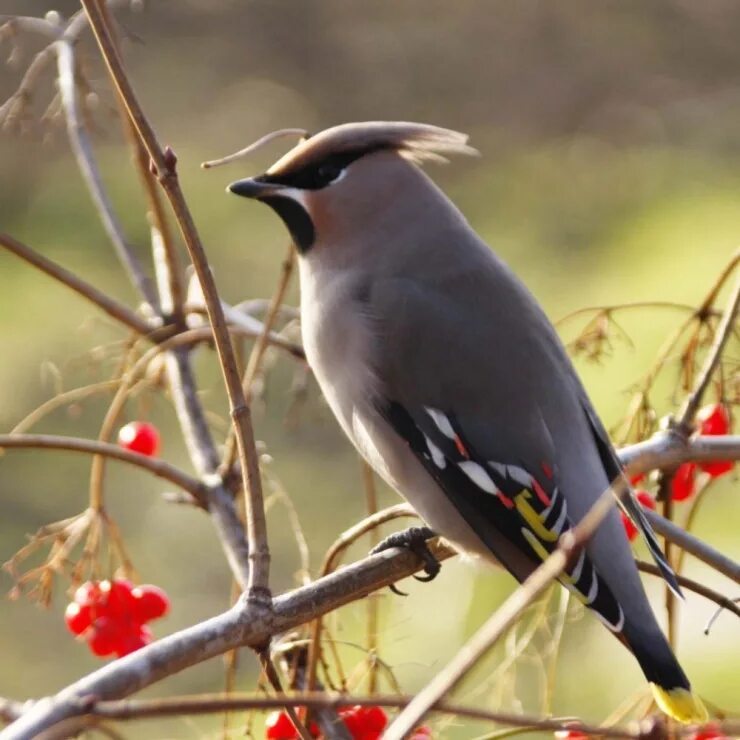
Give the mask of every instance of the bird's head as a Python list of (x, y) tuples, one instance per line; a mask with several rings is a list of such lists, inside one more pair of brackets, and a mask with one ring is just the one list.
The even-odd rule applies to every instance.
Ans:
[(284, 221), (300, 253), (306, 254), (317, 244), (343, 243), (355, 233), (371, 230), (383, 216), (388, 205), (414, 197), (414, 188), (419, 186), (417, 164), (425, 160), (444, 160), (446, 154), (462, 153), (471, 154), (476, 151), (466, 145), (467, 136), (454, 131), (424, 124), (400, 122), (366, 122), (339, 125), (306, 138), (283, 156), (262, 175), (234, 182), (227, 188), (230, 192), (260, 201), (270, 206)]

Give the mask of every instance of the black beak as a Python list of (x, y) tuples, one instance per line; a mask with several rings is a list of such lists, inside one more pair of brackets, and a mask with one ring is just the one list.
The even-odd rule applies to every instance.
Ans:
[(248, 179), (239, 180), (232, 183), (227, 187), (227, 191), (246, 198), (258, 199), (273, 194), (281, 188), (279, 184), (261, 181), (256, 178), (246, 178)]

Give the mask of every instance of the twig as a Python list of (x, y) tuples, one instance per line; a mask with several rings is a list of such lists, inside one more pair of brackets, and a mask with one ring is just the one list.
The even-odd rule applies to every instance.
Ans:
[(269, 578), (269, 556), (259, 468), (249, 408), (245, 401), (225, 318), (216, 287), (200, 238), (181, 190), (175, 168), (176, 158), (171, 150), (162, 151), (154, 132), (143, 112), (114, 46), (97, 2), (93, 0), (81, 0), (108, 69), (157, 172), (157, 176), (171, 204), (203, 291), (229, 400), (231, 418), (239, 431), (237, 437), (244, 489), (248, 502), (247, 532), (249, 543), (250, 573), (247, 596), (269, 610), (270, 605)]
[[(368, 517), (343, 532), (327, 551), (319, 575), (324, 576), (332, 572), (337, 566), (341, 555), (356, 541), (362, 536), (388, 521), (403, 517), (414, 517), (418, 516), (409, 504), (404, 503), (389, 507)], [(322, 618), (317, 618), (312, 625), (307, 662), (308, 666), (306, 688), (312, 691), (316, 686), (317, 669), (320, 653), (320, 644), (322, 628)], [(449, 556), (454, 553), (449, 549)]]
[(94, 394), (115, 389), (119, 382), (115, 380), (107, 380), (59, 393), (40, 405), (28, 414), (11, 429), (10, 434), (17, 434), (25, 432), (48, 414), (64, 405), (79, 401)]
[[(295, 260), (295, 250), (291, 242), (283, 261), (280, 278), (263, 321), (263, 328), (251, 351), (245, 372), (241, 382), (247, 404), (251, 403), (251, 389), (255, 378), (261, 366), (268, 343), (268, 338), (272, 330), (281, 305), (290, 282)], [(231, 469), (234, 463), (236, 450), (235, 437), (235, 428), (231, 427), (224, 446), (223, 462), (220, 468), (221, 474), (226, 475)]]
[(110, 316), (143, 336), (149, 336), (156, 328), (126, 306), (118, 302), (77, 276), (31, 248), (7, 234), (0, 233), (0, 245), (53, 278), (67, 286), (97, 306)]
[[(377, 692), (377, 660), (379, 649), (379, 601), (376, 595), (372, 595), (367, 598), (366, 617), (367, 643), (366, 647), (369, 661), (368, 693), (372, 695)], [(371, 467), (364, 459), (359, 460), (365, 493), (367, 514), (371, 516), (377, 513), (378, 507), (374, 473)], [(370, 531), (370, 540), (371, 550), (379, 541), (379, 534), (377, 528)]]
[[(180, 328), (184, 327), (184, 303), (183, 274), (178, 254), (157, 187), (156, 180), (149, 167), (149, 157), (126, 110), (125, 104), (120, 95), (116, 94), (119, 116), (132, 152), (132, 158), (144, 188), (149, 207), (149, 215), (151, 222), (151, 242), (153, 259), (157, 279), (160, 304), (163, 317), (170, 320)], [(117, 51), (120, 55), (120, 41), (115, 24), (107, 3), (103, 2), (100, 7)], [(157, 269), (158, 261), (161, 266)]]
[(693, 421), (704, 394), (718, 365), (726, 343), (735, 330), (735, 321), (740, 303), (740, 279), (738, 279), (725, 311), (716, 332), (714, 341), (711, 347), (693, 390), (686, 400), (677, 417), (676, 429), (686, 435), (690, 434), (693, 428)]
[(731, 559), (653, 511), (645, 508), (644, 513), (655, 531), (667, 538), (673, 543), (725, 575), (736, 583), (740, 583), (740, 564)]
[(577, 556), (590, 537), (614, 504), (614, 495), (624, 483), (619, 479), (615, 485), (602, 494), (574, 529), (563, 534), (556, 549), (514, 592), (459, 651), (453, 659), (425, 688), (420, 691), (384, 733), (384, 740), (401, 740), (414, 729), (433, 705), (447, 695), (475, 664), (516, 621), (522, 613), (562, 572), (573, 558)]
[(0, 449), (50, 449), (72, 451), (104, 456), (134, 465), (144, 469), (158, 477), (167, 480), (183, 489), (200, 501), (204, 495), (204, 489), (201, 483), (168, 462), (129, 451), (116, 445), (81, 438), (38, 434), (26, 434), (8, 435), (2, 434), (0, 438)]
[[(676, 576), (679, 585), (702, 596), (710, 601), (740, 617), (740, 608), (735, 601), (696, 581), (687, 577), (677, 573)], [(658, 567), (651, 563), (637, 560), (636, 564), (639, 570), (652, 575), (662, 578), (663, 576)]]
[[(228, 696), (216, 695), (207, 695), (99, 702), (94, 705), (91, 713), (95, 716), (108, 719), (127, 720), (195, 714), (207, 714), (239, 709), (266, 710), (281, 706), (285, 702), (297, 707), (318, 708), (336, 708), (355, 705), (370, 706), (404, 707), (412, 700), (412, 696), (398, 695), (387, 695), (357, 696), (315, 692), (311, 693), (288, 694), (283, 697), (271, 697), (233, 694)], [(433, 711), (451, 715), (517, 727), (531, 727), (536, 730), (549, 731), (576, 729), (580, 732), (614, 738), (638, 738), (655, 724), (651, 720), (641, 723), (633, 723), (626, 727), (607, 727), (576, 723), (571, 720), (562, 720), (490, 711), (442, 700), (433, 706)]]
[[(263, 672), (273, 689), (277, 694), (279, 698), (286, 698), (286, 694), (282, 687), (279, 675), (272, 661), (268, 648), (264, 648), (258, 652)], [(282, 706), (288, 715), (295, 729), (303, 740), (312, 740), (312, 736), (297, 714), (295, 706), (285, 701)]]
[(58, 40), (56, 46), (59, 87), (66, 118), (68, 134), (79, 169), (83, 176), (97, 211), (101, 218), (105, 230), (123, 267), (143, 298), (155, 312), (159, 314), (159, 304), (151, 280), (144, 272), (141, 265), (132, 248), (123, 235), (123, 229), (114, 211), (106, 192), (83, 124), (80, 119), (77, 104), (77, 88), (75, 76), (75, 62), (72, 44), (65, 40)]

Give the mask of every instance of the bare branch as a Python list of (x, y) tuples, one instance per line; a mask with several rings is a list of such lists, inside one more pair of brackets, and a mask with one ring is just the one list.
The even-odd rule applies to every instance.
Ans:
[(72, 44), (64, 40), (60, 40), (55, 43), (57, 55), (59, 87), (66, 118), (68, 134), (78, 166), (85, 180), (91, 197), (107, 234), (113, 245), (117, 255), (132, 282), (142, 296), (155, 312), (159, 313), (159, 304), (150, 279), (144, 272), (132, 248), (123, 235), (123, 230), (105, 190), (85, 128), (80, 118), (77, 103), (77, 90), (74, 54)]
[[(290, 243), (285, 257), (282, 264), (281, 276), (272, 298), (263, 323), (263, 329), (253, 347), (241, 382), (247, 404), (251, 403), (252, 385), (261, 366), (268, 344), (268, 338), (272, 330), (279, 310), (290, 282), (295, 260), (295, 251), (292, 243)], [(219, 471), (225, 476), (232, 468), (235, 458), (236, 449), (235, 438), (235, 427), (232, 426), (224, 446), (223, 462)]]
[(150, 124), (142, 111), (111, 38), (98, 4), (95, 0), (81, 0), (107, 66), (132, 120), (157, 171), (159, 179), (171, 204), (202, 288), (205, 299), (228, 395), (232, 420), (239, 430), (237, 437), (244, 489), (248, 502), (247, 530), (250, 547), (249, 557), (251, 565), (248, 596), (262, 604), (263, 608), (269, 609), (269, 553), (260, 476), (250, 410), (245, 400), (223, 310), (201, 240), (181, 190), (175, 169), (176, 159), (172, 150), (163, 151)]
[(126, 306), (116, 301), (95, 287), (36, 251), (7, 234), (0, 233), (0, 245), (53, 278), (67, 286), (97, 306), (110, 316), (143, 336), (149, 336), (156, 328)]
[(36, 434), (24, 434), (8, 435), (2, 434), (0, 438), (0, 449), (42, 449), (71, 451), (104, 456), (137, 466), (180, 487), (202, 502), (204, 495), (204, 487), (198, 480), (188, 475), (168, 462), (129, 451), (116, 445), (93, 440), (70, 437)]
[(740, 583), (740, 564), (731, 559), (658, 514), (646, 508), (644, 512), (654, 530), (673, 543), (698, 559), (701, 560), (737, 583)]
[[(368, 706), (405, 707), (412, 700), (412, 696), (394, 695), (374, 695), (367, 697), (316, 692), (276, 697), (232, 694), (228, 695), (208, 695), (173, 697), (150, 699), (97, 702), (90, 712), (95, 716), (108, 719), (125, 720), (198, 714), (219, 713), (223, 711), (243, 709), (271, 709), (287, 703), (297, 707), (318, 708), (336, 708), (355, 705)], [(523, 727), (545, 731), (572, 730), (604, 737), (623, 738), (639, 738), (647, 735), (648, 728), (653, 729), (655, 724), (651, 719), (625, 727), (606, 727), (575, 723), (571, 720), (545, 719), (538, 717), (491, 711), (445, 701), (440, 701), (432, 707), (433, 711), (449, 715), (492, 722), (513, 727)]]
[[(723, 609), (731, 612), (740, 618), (740, 607), (733, 600), (728, 598), (714, 590), (694, 580), (677, 573), (676, 576), (679, 585), (698, 594), (715, 603)], [(640, 571), (656, 576), (662, 579), (664, 577), (658, 567), (653, 564), (638, 560), (636, 564)]]
[(686, 435), (690, 434), (693, 427), (693, 421), (704, 394), (719, 363), (724, 348), (729, 338), (735, 330), (735, 321), (740, 303), (740, 279), (738, 279), (729, 302), (716, 332), (713, 344), (709, 351), (704, 365), (699, 375), (695, 388), (686, 400), (678, 416), (676, 428)]

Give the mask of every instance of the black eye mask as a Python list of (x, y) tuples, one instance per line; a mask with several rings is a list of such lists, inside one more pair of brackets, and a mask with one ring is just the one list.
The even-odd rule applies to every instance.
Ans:
[(254, 179), (259, 182), (272, 183), (303, 190), (316, 190), (324, 188), (333, 182), (340, 176), (347, 166), (361, 157), (378, 149), (378, 147), (336, 153), (328, 156), (321, 161), (312, 163), (300, 169), (287, 173), (276, 175), (265, 174)]

